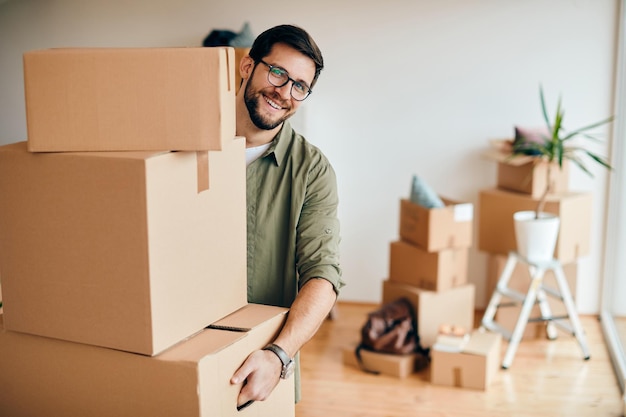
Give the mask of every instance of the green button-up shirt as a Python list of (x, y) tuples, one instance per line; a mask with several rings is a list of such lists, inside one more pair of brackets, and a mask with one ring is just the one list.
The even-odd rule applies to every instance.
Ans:
[(296, 296), (298, 289), (311, 278), (323, 278), (332, 283), (336, 292), (343, 286), (339, 261), (339, 222), (337, 216), (338, 197), (335, 173), (330, 163), (318, 148), (309, 143), (292, 129), (286, 121), (269, 148), (262, 156), (247, 167), (247, 259), (248, 301), (254, 303), (290, 307)]
[[(318, 148), (312, 145), (292, 129), (286, 121), (269, 148), (262, 156), (247, 167), (247, 281), (248, 302), (253, 303), (290, 307), (302, 285), (312, 278), (322, 278), (332, 283), (337, 294), (343, 285), (339, 260), (339, 222), (337, 216), (338, 197), (335, 174), (330, 163)], [(301, 397), (299, 355), (296, 355), (295, 386), (295, 401), (299, 401)]]

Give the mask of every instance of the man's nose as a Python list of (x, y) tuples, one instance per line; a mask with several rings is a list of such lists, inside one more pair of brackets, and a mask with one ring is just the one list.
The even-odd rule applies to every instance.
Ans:
[(280, 87), (275, 87), (276, 91), (278, 91), (280, 95), (284, 100), (288, 100), (291, 98), (291, 94), (292, 82), (290, 79), (286, 84)]

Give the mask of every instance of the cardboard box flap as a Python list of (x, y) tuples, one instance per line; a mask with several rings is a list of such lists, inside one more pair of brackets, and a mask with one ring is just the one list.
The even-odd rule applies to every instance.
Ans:
[(454, 211), (453, 218), (455, 222), (464, 222), (473, 220), (473, 203), (460, 203), (455, 205), (454, 206)]
[(471, 203), (464, 203), (441, 196), (439, 196), (445, 205), (445, 207), (440, 207), (430, 208), (422, 206), (406, 198), (399, 199), (401, 204), (406, 204), (410, 209), (419, 214), (411, 214), (414, 216), (420, 215), (425, 216), (433, 215), (434, 216), (443, 216), (457, 222), (466, 222), (471, 221), (474, 216), (474, 205)]
[(245, 332), (227, 332), (215, 329), (204, 329), (204, 330), (159, 354), (155, 358), (159, 360), (168, 361), (196, 363), (208, 355), (214, 354), (233, 344), (246, 336)]
[(513, 155), (511, 147), (512, 139), (499, 139), (497, 140), (491, 140), (490, 143), (491, 149), (490, 149), (483, 153), (483, 156), (491, 160), (515, 166), (519, 166), (536, 161), (537, 158), (527, 155)]
[(463, 349), (463, 353), (475, 355), (486, 356), (490, 352), (494, 345), (494, 341), (501, 336), (498, 334), (488, 332), (474, 331), (471, 335), (470, 339), (467, 344)]
[[(432, 213), (447, 213), (451, 214), (451, 220), (454, 222), (468, 222), (472, 221), (473, 217), (473, 203), (467, 203), (461, 202), (443, 196), (439, 196), (444, 203), (446, 207), (436, 208), (431, 208), (431, 209), (419, 206), (424, 210), (429, 211)], [(408, 200), (412, 204), (416, 204), (409, 200)]]
[(243, 332), (248, 331), (264, 322), (271, 320), (279, 316), (281, 317), (288, 312), (287, 308), (256, 304), (249, 304), (213, 323), (207, 327), (214, 329), (230, 330)]

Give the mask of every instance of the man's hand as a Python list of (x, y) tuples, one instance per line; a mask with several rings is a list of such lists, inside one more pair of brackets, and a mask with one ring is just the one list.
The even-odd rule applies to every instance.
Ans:
[[(311, 279), (303, 285), (290, 309), (284, 327), (273, 342), (283, 348), (292, 358), (300, 349), (316, 332), (329, 313), (336, 300), (336, 294), (331, 283), (324, 279)], [(282, 363), (277, 355), (268, 350), (261, 350), (252, 352), (231, 379), (231, 384), (244, 383), (238, 398), (238, 407), (245, 405), (251, 401), (261, 401), (266, 399), (278, 384), (282, 368)]]
[(268, 397), (279, 382), (282, 366), (280, 359), (273, 352), (265, 350), (260, 350), (252, 352), (232, 377), (230, 382), (235, 385), (243, 382), (243, 386), (238, 397), (237, 406), (239, 407), (251, 401), (262, 401), (268, 398)]

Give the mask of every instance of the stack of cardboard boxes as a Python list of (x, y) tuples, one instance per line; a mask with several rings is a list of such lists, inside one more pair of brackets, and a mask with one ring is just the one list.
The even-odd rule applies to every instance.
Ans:
[[(499, 358), (500, 336), (474, 331), (475, 286), (468, 282), (468, 263), (469, 249), (472, 245), (473, 205), (442, 198), (445, 207), (428, 209), (404, 199), (400, 201), (400, 240), (390, 243), (390, 278), (383, 282), (383, 303), (401, 297), (408, 297), (415, 306), (421, 344), (431, 348), (431, 383), (438, 385), (485, 389), (493, 380)], [(466, 346), (456, 351), (440, 351), (437, 346), (442, 325), (463, 329), (468, 334)]]
[[(468, 282), (468, 253), (472, 243), (473, 205), (469, 203), (464, 203), (443, 199), (446, 207), (438, 208), (427, 208), (414, 203), (407, 199), (400, 199), (400, 216), (399, 239), (390, 243), (389, 277), (382, 283), (382, 300), (383, 304), (405, 297), (412, 303), (416, 317), (421, 347), (430, 348), (435, 340), (441, 324), (448, 324), (469, 329), (473, 328), (475, 286)], [(362, 351), (361, 355), (364, 364), (367, 369), (403, 378), (420, 366), (420, 355), (391, 355)], [(344, 349), (344, 362), (352, 364), (356, 362), (354, 349)]]
[(472, 245), (473, 205), (442, 198), (445, 208), (427, 208), (405, 199), (400, 199), (400, 218), (399, 233), (400, 239), (390, 243), (389, 278), (383, 281), (382, 292), (382, 302), (386, 303), (398, 298), (407, 297), (412, 303), (415, 309), (421, 345), (430, 348), (434, 343), (441, 325), (446, 324), (469, 329), (473, 328), (475, 291), (474, 285), (468, 282), (468, 263), (469, 249)]
[(134, 48), (56, 49), (30, 52), (23, 55), (28, 131), (27, 141), (0, 147), (0, 263), (4, 309), (0, 321), (0, 415), (111, 416), (291, 416), (295, 415), (293, 379), (282, 381), (269, 399), (238, 412), (236, 406), (240, 385), (230, 385), (230, 377), (252, 351), (272, 341), (284, 323), (286, 309), (247, 304), (246, 265), (245, 138), (235, 136), (234, 48)]
[[(497, 182), (496, 187), (480, 190), (479, 207), (478, 250), (488, 253), (487, 292), (487, 300), (489, 300), (506, 263), (507, 255), (516, 249), (513, 215), (516, 211), (535, 210), (540, 197), (546, 186), (548, 163), (529, 156), (525, 157), (508, 158), (506, 153), (489, 153), (497, 163)], [(565, 159), (561, 170), (555, 161), (553, 172), (553, 180), (544, 211), (556, 214), (560, 217), (560, 228), (554, 258), (560, 261), (573, 296), (575, 297), (578, 258), (589, 253), (589, 239), (590, 235), (592, 198), (590, 193), (569, 190), (569, 163)], [(509, 283), (510, 288), (526, 293), (530, 282), (528, 267), (518, 262)], [(498, 308), (495, 319), (500, 325), (512, 330), (519, 315), (521, 306)], [(546, 337), (545, 322), (530, 322), (526, 327), (524, 338)], [(557, 316), (566, 314), (563, 303), (548, 296), (552, 313)], [(548, 285), (557, 288), (553, 271), (547, 271), (543, 281)], [(535, 307), (530, 317), (541, 316), (537, 305)]]

